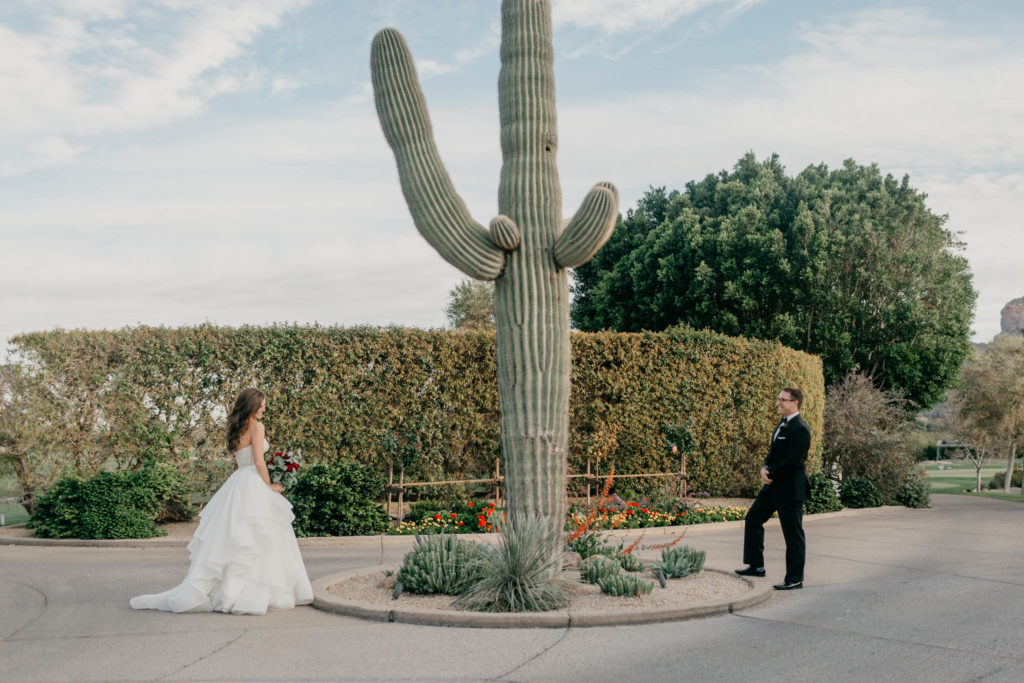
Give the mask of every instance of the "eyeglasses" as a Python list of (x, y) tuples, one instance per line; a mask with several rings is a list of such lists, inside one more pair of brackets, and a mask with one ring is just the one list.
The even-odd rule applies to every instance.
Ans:
[(777, 403), (788, 402), (794, 402), (797, 400), (794, 398), (788, 398), (778, 397), (776, 400)]

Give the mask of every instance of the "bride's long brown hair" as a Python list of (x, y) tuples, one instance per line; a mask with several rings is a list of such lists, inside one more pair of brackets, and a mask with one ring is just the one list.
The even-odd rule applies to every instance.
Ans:
[(257, 388), (247, 388), (240, 393), (227, 420), (227, 445), (229, 453), (233, 453), (237, 448), (238, 441), (249, 425), (249, 418), (258, 411), (266, 394)]

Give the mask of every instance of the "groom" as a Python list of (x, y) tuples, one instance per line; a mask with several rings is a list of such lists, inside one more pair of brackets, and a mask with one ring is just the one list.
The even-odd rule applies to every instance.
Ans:
[(798, 388), (786, 387), (781, 390), (776, 402), (777, 410), (782, 419), (773, 434), (769, 454), (760, 471), (763, 486), (747, 514), (745, 520), (743, 561), (749, 565), (744, 569), (736, 570), (737, 575), (764, 577), (764, 524), (777, 510), (786, 545), (786, 573), (783, 583), (773, 586), (777, 590), (789, 590), (802, 588), (806, 548), (802, 523), (803, 503), (809, 496), (809, 484), (805, 469), (805, 463), (810, 446), (811, 434), (808, 426), (798, 413), (803, 401), (803, 394)]

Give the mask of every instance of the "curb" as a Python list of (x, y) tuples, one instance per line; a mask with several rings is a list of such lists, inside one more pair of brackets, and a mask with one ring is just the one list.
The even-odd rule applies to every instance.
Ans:
[[(758, 582), (739, 576), (751, 589), (740, 598), (716, 602), (698, 603), (694, 605), (661, 608), (599, 611), (594, 610), (578, 611), (567, 610), (529, 613), (491, 613), (438, 609), (383, 606), (379, 604), (349, 600), (335, 596), (328, 591), (329, 587), (343, 580), (381, 571), (381, 566), (337, 573), (321, 577), (312, 582), (314, 597), (312, 606), (323, 611), (375, 621), (421, 625), (476, 628), (573, 628), (643, 624), (694, 619), (731, 613), (757, 605), (771, 598), (774, 592), (771, 583)], [(707, 567), (703, 570), (734, 576), (732, 571)]]

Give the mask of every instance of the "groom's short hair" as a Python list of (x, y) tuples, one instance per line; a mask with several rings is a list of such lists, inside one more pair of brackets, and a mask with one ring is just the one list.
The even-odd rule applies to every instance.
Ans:
[(781, 390), (787, 392), (797, 403), (798, 409), (802, 407), (803, 397), (803, 392), (799, 389), (794, 387), (790, 387), (786, 386)]

